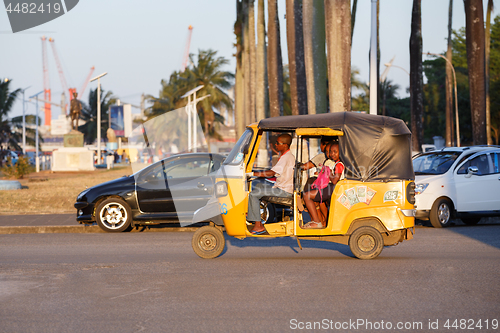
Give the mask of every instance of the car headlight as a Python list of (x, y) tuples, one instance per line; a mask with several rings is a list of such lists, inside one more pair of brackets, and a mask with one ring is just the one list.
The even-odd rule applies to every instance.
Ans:
[(430, 184), (426, 183), (420, 183), (415, 185), (415, 194), (417, 195), (423, 193), (428, 186)]
[(228, 189), (227, 182), (224, 181), (220, 181), (215, 184), (215, 193), (216, 197), (222, 197), (228, 195)]
[(77, 201), (80, 201), (83, 197), (83, 196), (89, 192), (90, 188), (86, 189), (80, 193), (77, 197)]

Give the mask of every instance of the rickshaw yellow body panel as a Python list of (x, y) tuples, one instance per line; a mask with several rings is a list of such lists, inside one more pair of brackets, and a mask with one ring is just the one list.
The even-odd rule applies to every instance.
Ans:
[(338, 130), (334, 130), (330, 128), (296, 128), (295, 133), (299, 136), (343, 136), (343, 132)]

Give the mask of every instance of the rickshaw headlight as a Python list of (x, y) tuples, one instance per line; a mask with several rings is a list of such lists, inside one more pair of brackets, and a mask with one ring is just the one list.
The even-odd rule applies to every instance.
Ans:
[(228, 189), (227, 182), (225, 181), (220, 181), (215, 184), (215, 193), (216, 197), (220, 197), (227, 196), (228, 194)]
[(428, 186), (430, 184), (426, 183), (420, 183), (415, 185), (415, 194), (419, 194), (423, 193)]

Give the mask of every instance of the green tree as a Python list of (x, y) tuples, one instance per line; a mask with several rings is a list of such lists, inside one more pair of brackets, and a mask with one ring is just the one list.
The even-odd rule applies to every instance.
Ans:
[[(9, 115), (16, 100), (21, 94), (21, 89), (17, 89), (13, 91), (10, 91), (10, 84), (12, 80), (4, 79), (0, 83), (0, 164), (7, 152), (8, 149), (15, 150), (21, 150), (20, 145), (22, 141), (22, 116), (20, 116), (9, 118)], [(35, 145), (35, 129), (30, 128), (26, 128), (26, 142), (31, 145)], [(36, 116), (32, 115), (26, 115), (25, 118), (27, 124), (36, 124)], [(38, 142), (44, 142), (39, 135), (40, 141)], [(38, 123), (41, 123), (39, 118)]]
[[(84, 124), (79, 126), (78, 130), (84, 134), (84, 141), (88, 144), (92, 144), (97, 138), (97, 88), (93, 90), (90, 90), (89, 95), (88, 104), (82, 103), (82, 110), (80, 115), (80, 119), (84, 120)], [(106, 91), (101, 88), (100, 100), (101, 106), (101, 138), (105, 138), (107, 129), (109, 128), (109, 119), (108, 112), (109, 106), (116, 103), (116, 99), (111, 91)]]
[(145, 110), (145, 114), (148, 120), (166, 112), (180, 108), (186, 105), (186, 100), (180, 98), (184, 93), (190, 90), (190, 83), (185, 74), (181, 72), (174, 71), (171, 75), (168, 81), (164, 80), (161, 80), (161, 88), (158, 98), (148, 94), (146, 97), (150, 102), (154, 102), (152, 106)]
[(217, 57), (217, 51), (210, 50), (199, 50), (196, 62), (192, 53), (190, 57), (192, 64), (186, 71), (187, 78), (190, 84), (190, 90), (200, 85), (205, 86), (197, 93), (197, 97), (210, 96), (199, 102), (197, 106), (198, 114), (203, 125), (205, 134), (209, 137), (220, 139), (220, 135), (215, 131), (214, 122), (223, 122), (223, 117), (218, 117), (214, 112), (214, 108), (220, 110), (223, 106), (232, 112), (233, 106), (231, 98), (224, 92), (231, 87), (235, 75), (227, 71), (221, 69), (230, 62), (223, 57)]

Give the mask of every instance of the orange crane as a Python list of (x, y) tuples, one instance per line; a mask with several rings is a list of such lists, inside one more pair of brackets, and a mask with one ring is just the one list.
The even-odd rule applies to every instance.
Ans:
[(193, 28), (192, 25), (189, 25), (188, 30), (188, 36), (187, 41), (185, 47), (182, 64), (181, 71), (184, 71), (187, 66), (188, 61), (189, 57), (189, 52), (191, 39), (192, 33)]
[[(92, 74), (95, 68), (91, 67), (90, 71), (80, 90), (78, 92), (76, 88), (68, 88), (58, 54), (55, 44), (55, 40), (53, 38), (49, 38), (50, 45), (51, 45), (55, 60), (58, 70), (61, 83), (63, 90), (62, 95), (65, 97), (61, 98), (66, 102), (65, 93), (67, 90), (69, 94), (69, 102), (74, 98), (73, 93), (77, 92), (78, 94), (77, 99), (81, 99), (80, 98), (83, 94), (83, 93), (86, 88)], [(61, 102), (61, 108), (64, 109), (64, 113), (68, 116), (67, 104)], [(46, 60), (44, 62), (44, 76), (46, 71), (45, 68)], [(44, 51), (44, 55), (45, 59), (46, 59), (46, 51)], [(48, 65), (47, 67), (47, 73), (48, 71)]]
[(42, 54), (43, 68), (44, 90), (44, 100), (47, 101), (44, 106), (44, 125), (50, 125), (51, 117), (51, 94), (49, 78), (48, 67), (48, 63), (46, 47), (46, 36), (41, 36), (42, 44)]
[(83, 95), (84, 92), (89, 82), (93, 72), (94, 72), (95, 66), (91, 67), (90, 71), (87, 77), (82, 85), (82, 86), (78, 92), (78, 94), (77, 99), (80, 100)]
[[(77, 90), (74, 88), (70, 88), (68, 89), (63, 71), (58, 55), (55, 45), (55, 41), (53, 38), (49, 38), (49, 42), (52, 48), (52, 49), (56, 63), (58, 70), (61, 83), (63, 89), (63, 93), (62, 94), (64, 95), (63, 100), (66, 101), (65, 95), (65, 91), (69, 91), (69, 96), (70, 100), (74, 98), (72, 92)], [(67, 116), (67, 104), (63, 103), (62, 105), (63, 110), (64, 108), (64, 112)]]

